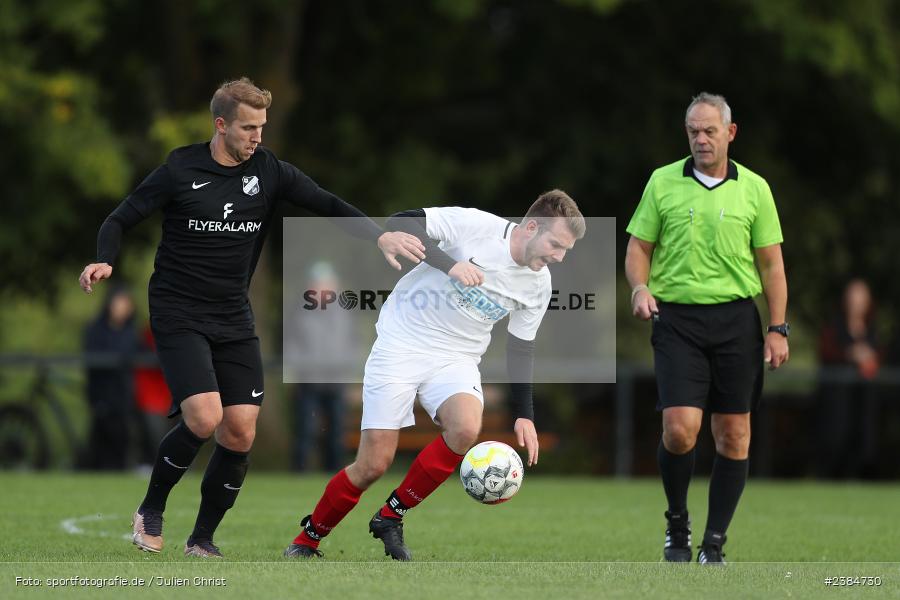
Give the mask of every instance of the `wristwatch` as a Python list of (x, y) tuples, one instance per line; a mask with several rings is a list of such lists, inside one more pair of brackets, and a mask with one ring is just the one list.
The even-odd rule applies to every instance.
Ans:
[(776, 332), (780, 334), (786, 338), (789, 337), (790, 331), (790, 325), (786, 322), (779, 325), (771, 325), (767, 327), (767, 332)]

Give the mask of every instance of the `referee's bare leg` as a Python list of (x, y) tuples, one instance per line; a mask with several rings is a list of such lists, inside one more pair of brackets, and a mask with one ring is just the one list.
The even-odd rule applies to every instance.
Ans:
[(684, 406), (676, 406), (662, 409), (662, 423), (663, 429), (661, 445), (658, 454), (659, 467), (668, 503), (668, 513), (678, 519), (678, 515), (684, 515), (683, 521), (687, 522), (687, 502), (688, 490), (694, 468), (695, 447), (702, 423), (703, 412), (700, 408)]
[(747, 480), (749, 469), (749, 450), (751, 434), (750, 412), (734, 414), (718, 413), (711, 413), (711, 429), (715, 441), (716, 453), (710, 478), (708, 518), (703, 543), (714, 545), (720, 548), (726, 542), (726, 532), (735, 512)]
[(690, 523), (687, 505), (688, 490), (694, 470), (696, 443), (702, 423), (703, 412), (700, 408), (685, 406), (676, 406), (663, 409), (662, 414), (663, 433), (657, 456), (659, 468), (668, 504), (668, 509), (665, 514), (667, 521), (666, 544), (664, 550), (665, 560), (675, 562), (689, 562), (692, 556)]

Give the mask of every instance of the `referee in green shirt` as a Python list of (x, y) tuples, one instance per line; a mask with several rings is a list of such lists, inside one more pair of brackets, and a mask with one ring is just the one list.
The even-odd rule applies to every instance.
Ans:
[[(687, 507), (687, 493), (694, 466), (695, 447), (704, 411), (709, 410), (716, 451), (710, 482), (708, 519), (697, 562), (723, 564), (726, 533), (747, 479), (751, 413), (760, 398), (764, 361), (773, 370), (788, 360), (787, 286), (780, 244), (783, 240), (773, 197), (765, 179), (728, 158), (728, 144), (734, 140), (737, 127), (731, 120), (731, 111), (723, 96), (701, 93), (690, 102), (685, 121), (691, 156), (654, 171), (626, 231), (631, 234), (625, 261), (626, 276), (632, 288), (632, 311), (638, 319), (653, 321), (651, 336), (663, 430), (657, 457), (668, 504), (664, 559), (675, 562), (691, 562), (691, 533)], [(759, 313), (751, 299), (764, 290), (769, 310), (769, 324), (764, 340)]]

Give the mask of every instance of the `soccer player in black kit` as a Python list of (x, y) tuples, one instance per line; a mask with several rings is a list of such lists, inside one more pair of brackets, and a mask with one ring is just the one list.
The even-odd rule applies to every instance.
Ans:
[(184, 548), (187, 556), (222, 557), (212, 538), (226, 511), (233, 506), (245, 476), (257, 418), (264, 395), (263, 368), (247, 289), (277, 205), (282, 199), (318, 215), (332, 218), (351, 235), (376, 242), (391, 266), (398, 269), (397, 254), (418, 263), (425, 248), (415, 236), (400, 232), (385, 233), (359, 210), (325, 190), (291, 164), (280, 161), (260, 143), (272, 95), (244, 78), (221, 85), (210, 104), (215, 130), (212, 140), (172, 150), (165, 164), (153, 171), (109, 216), (98, 231), (98, 261), (84, 267), (79, 283), (88, 294), (96, 282), (111, 276), (123, 233), (158, 209), (163, 210), (163, 231), (149, 285), (150, 318), (160, 361), (173, 398), (173, 416), (182, 413), (182, 420), (162, 439), (145, 498), (133, 515), (133, 543), (143, 550), (157, 553), (163, 548), (162, 527), (167, 498), (206, 441), (214, 435), (216, 445), (201, 484), (202, 499), (194, 528)]

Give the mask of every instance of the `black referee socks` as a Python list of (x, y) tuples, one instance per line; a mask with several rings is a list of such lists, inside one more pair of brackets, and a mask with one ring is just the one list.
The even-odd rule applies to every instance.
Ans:
[(708, 532), (726, 532), (735, 511), (748, 477), (749, 465), (749, 459), (736, 460), (725, 457), (717, 453), (715, 457), (711, 474), (709, 490), (709, 508), (706, 528)]
[(181, 420), (162, 440), (160, 444), (148, 487), (147, 493), (140, 507), (161, 511), (165, 510), (167, 498), (171, 490), (178, 482), (194, 460), (201, 447), (207, 440), (195, 436)]
[(190, 537), (194, 540), (213, 540), (213, 535), (228, 509), (232, 507), (243, 484), (249, 465), (248, 453), (235, 452), (217, 444), (205, 472), (201, 488), (202, 498), (194, 530)]
[(669, 507), (669, 513), (682, 513), (687, 511), (687, 499), (689, 485), (693, 474), (695, 461), (695, 448), (684, 454), (679, 455), (672, 453), (666, 449), (662, 441), (660, 441), (657, 455), (659, 468)]

